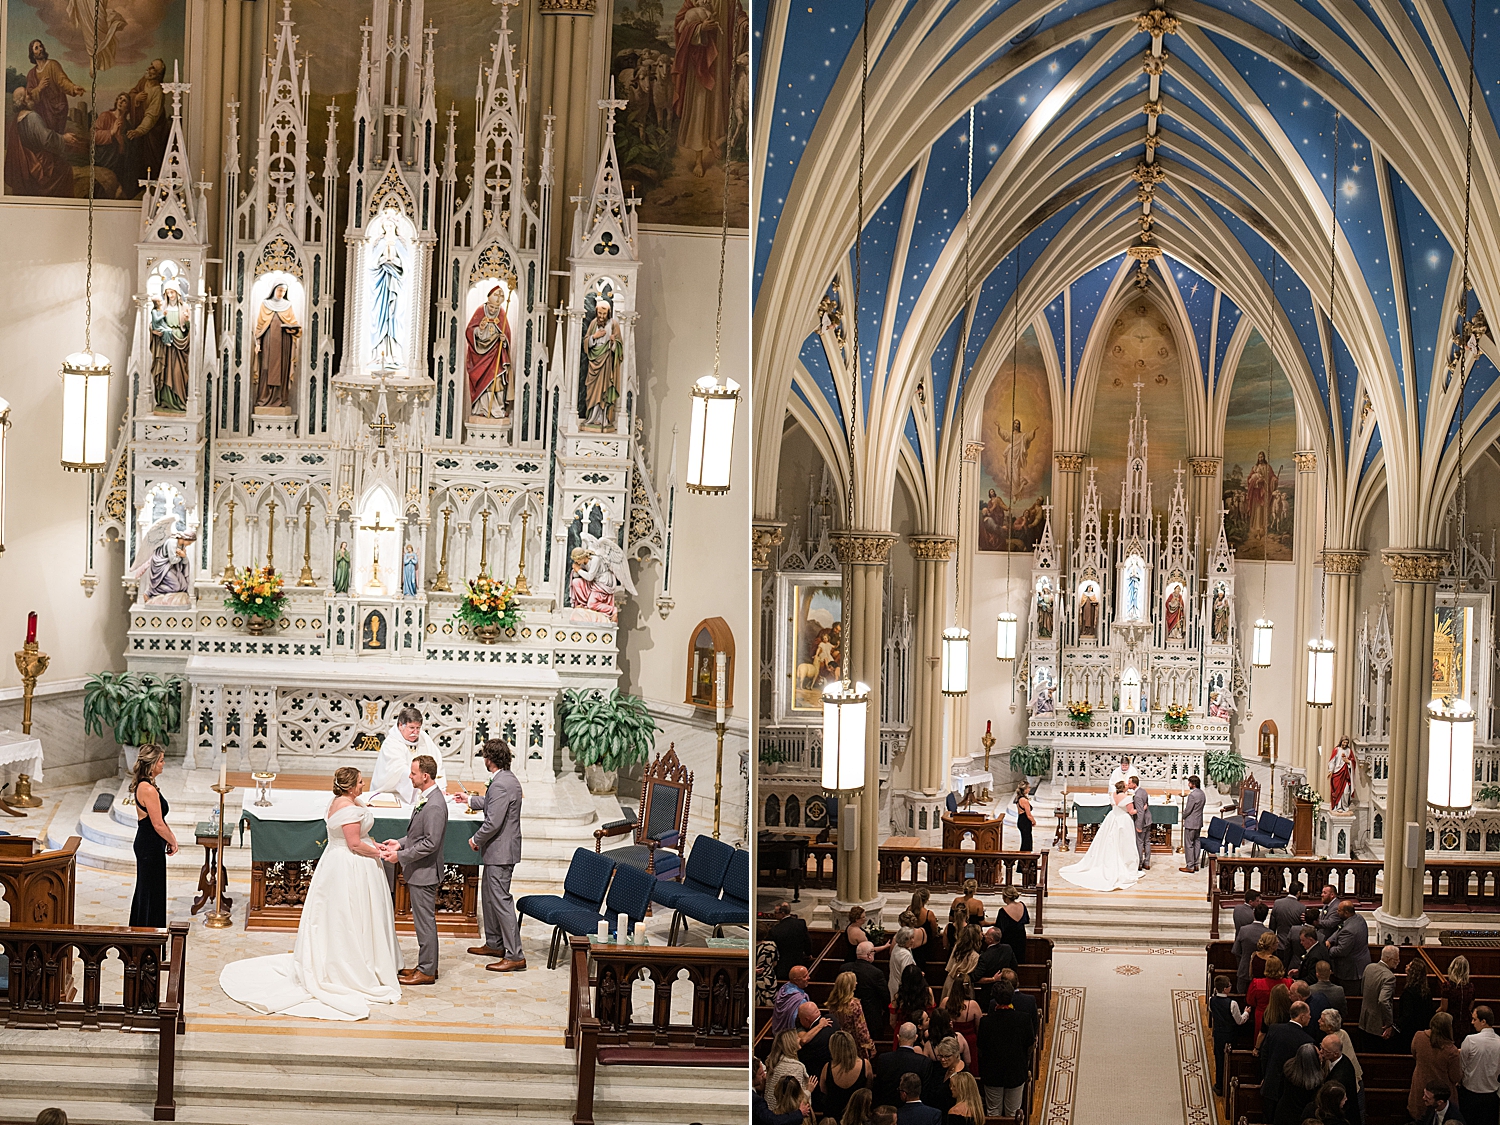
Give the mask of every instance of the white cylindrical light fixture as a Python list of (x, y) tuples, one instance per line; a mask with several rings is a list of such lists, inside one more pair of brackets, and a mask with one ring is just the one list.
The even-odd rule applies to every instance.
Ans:
[(953, 626), (944, 630), (942, 637), (941, 662), (941, 693), (948, 696), (961, 696), (968, 692), (970, 632), (958, 626)]
[(1308, 654), (1306, 702), (1309, 706), (1318, 707), (1330, 706), (1332, 702), (1335, 650), (1334, 642), (1326, 638), (1317, 638), (1308, 642), (1307, 648)]
[(1429, 722), (1429, 776), (1427, 798), (1429, 804), (1443, 809), (1466, 810), (1472, 806), (1473, 792), (1473, 744), (1475, 713), (1462, 699), (1433, 699), (1427, 707)]
[(0, 397), (0, 554), (5, 550), (5, 511), (6, 467), (5, 456), (6, 432), (9, 426), (10, 404), (4, 399)]
[(1000, 612), (997, 617), (997, 659), (1008, 661), (1016, 659), (1018, 620), (1016, 614), (1009, 612)]
[(729, 491), (735, 421), (740, 387), (731, 379), (719, 384), (713, 375), (698, 379), (691, 391), (692, 403), (687, 472), (685, 486), (691, 492), (703, 494), (723, 494)]
[(106, 468), (108, 441), (108, 413), (111, 366), (108, 358), (98, 353), (78, 352), (67, 356), (62, 365), (63, 395), (63, 430), (61, 460), (62, 467), (68, 471), (95, 472)]
[(1253, 631), (1252, 654), (1251, 666), (1264, 668), (1270, 666), (1274, 625), (1272, 621), (1264, 619), (1257, 619), (1254, 624)]
[(865, 744), (870, 692), (868, 685), (859, 682), (837, 681), (826, 686), (823, 692), (823, 738), (821, 780), (824, 791), (856, 790), (865, 784)]

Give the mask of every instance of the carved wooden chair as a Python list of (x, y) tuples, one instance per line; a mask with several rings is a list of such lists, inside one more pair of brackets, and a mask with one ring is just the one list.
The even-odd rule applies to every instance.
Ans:
[(641, 868), (659, 879), (679, 879), (681, 873), (694, 775), (677, 758), (674, 742), (665, 755), (659, 755), (643, 775), (639, 818), (632, 816), (603, 826), (595, 831), (595, 851), (599, 852), (604, 839), (634, 833), (634, 844), (611, 850), (610, 857), (618, 862)]

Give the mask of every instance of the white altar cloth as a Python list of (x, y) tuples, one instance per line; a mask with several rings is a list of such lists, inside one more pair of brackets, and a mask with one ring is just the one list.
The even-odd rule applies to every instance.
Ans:
[(35, 782), (42, 781), (43, 750), (40, 740), (36, 737), (6, 730), (0, 730), (0, 777), (11, 779), (25, 772)]

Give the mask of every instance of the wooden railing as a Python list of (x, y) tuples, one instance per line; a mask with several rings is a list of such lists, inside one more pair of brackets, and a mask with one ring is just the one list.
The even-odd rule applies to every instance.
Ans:
[[(0, 999), (0, 1027), (36, 1029), (116, 1029), (159, 1033), (158, 1078), (154, 1120), (175, 1121), (174, 1087), (176, 1036), (185, 1032), (184, 1009), (185, 952), (188, 924), (180, 921), (163, 930), (117, 927), (54, 926), (46, 928), (0, 927), (0, 949), (9, 959), (9, 989)], [(122, 998), (118, 1005), (101, 1001), (101, 967), (112, 951), (124, 967)], [(82, 1000), (70, 1001), (67, 966), (74, 956), (82, 965)]]
[[(588, 937), (570, 938), (571, 975), (566, 1045), (577, 1050), (577, 1097), (573, 1119), (574, 1125), (593, 1125), (596, 1066), (612, 1064), (733, 1067), (743, 1071), (749, 1061), (749, 1013), (751, 972), (746, 950), (669, 946), (593, 945)], [(685, 970), (693, 991), (691, 1020), (687, 1023), (673, 1023), (672, 987)], [(649, 1015), (633, 1011), (632, 994), (636, 980), (653, 981), (653, 1002)]]

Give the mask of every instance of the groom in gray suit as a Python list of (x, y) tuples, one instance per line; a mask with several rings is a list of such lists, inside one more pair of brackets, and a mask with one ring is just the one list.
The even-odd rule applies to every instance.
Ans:
[(435, 982), (438, 972), (438, 938), (435, 914), (437, 892), (442, 878), (445, 836), (448, 818), (446, 797), (436, 785), (437, 764), (430, 755), (418, 755), (411, 763), (410, 780), (417, 795), (407, 834), (389, 845), (392, 858), (399, 863), (408, 888), (419, 951), (418, 964), (415, 969), (402, 969), (398, 975), (400, 982), (407, 985), (427, 985)]
[(485, 795), (469, 797), (469, 808), (485, 812), (484, 821), (469, 842), (470, 848), (480, 853), (483, 865), (481, 891), (485, 944), (467, 950), (470, 954), (500, 958), (497, 962), (486, 965), (487, 970), (499, 972), (524, 971), (527, 967), (520, 941), (519, 925), (511, 890), (512, 870), (521, 857), (521, 825), (522, 785), (511, 771), (512, 749), (503, 739), (490, 739), (483, 744), (482, 754), (491, 776)]
[(1149, 795), (1135, 775), (1128, 779), (1128, 785), (1132, 798), (1131, 804), (1137, 839), (1139, 859), (1139, 870), (1149, 870), (1151, 865), (1151, 832), (1153, 821), (1149, 803)]

